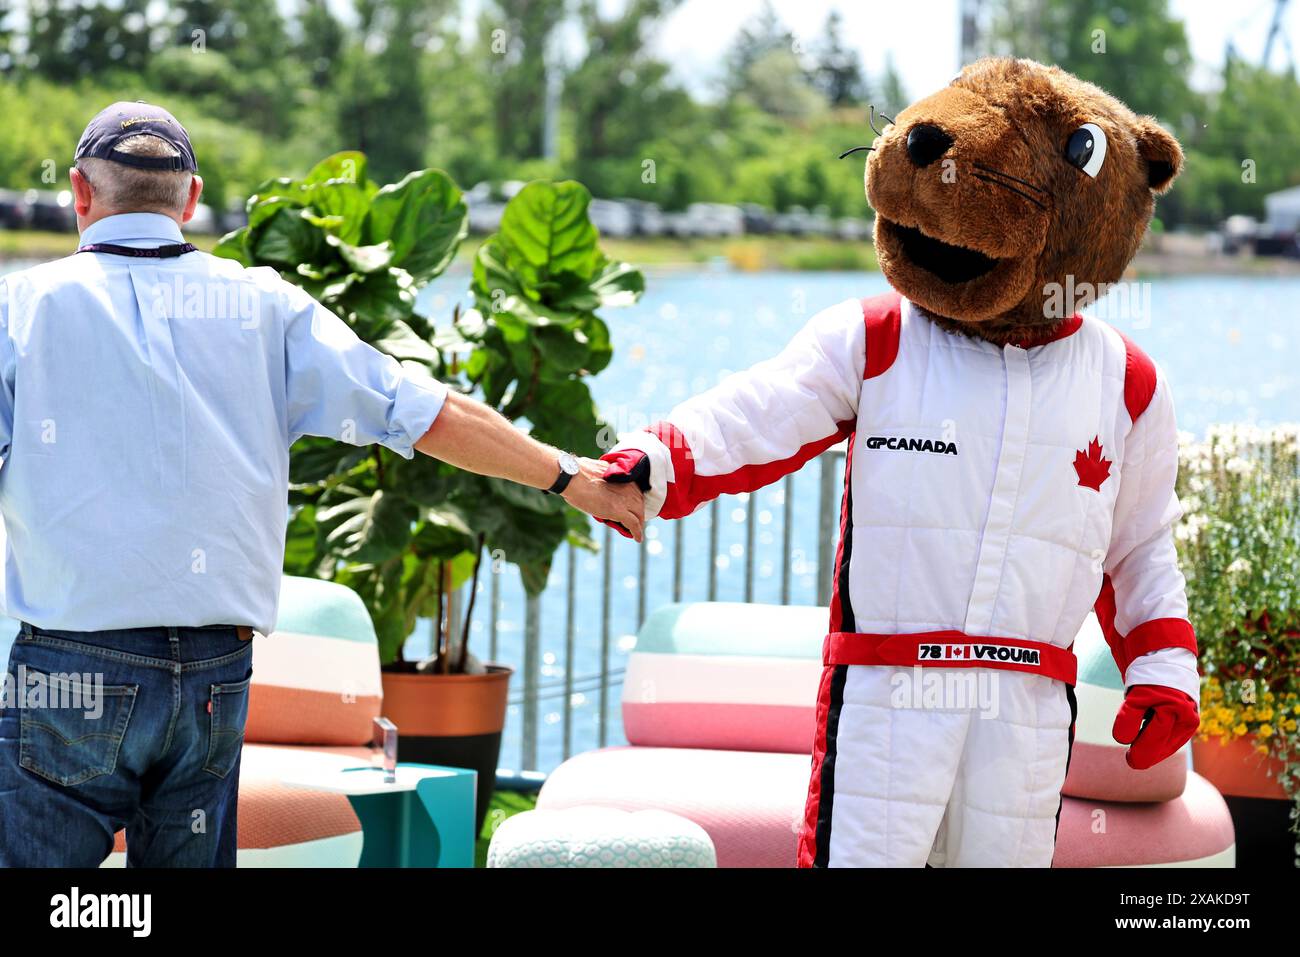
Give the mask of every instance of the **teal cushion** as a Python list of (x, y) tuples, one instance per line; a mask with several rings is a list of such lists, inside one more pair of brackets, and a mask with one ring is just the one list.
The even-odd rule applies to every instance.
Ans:
[(665, 605), (648, 616), (639, 633), (635, 650), (642, 653), (820, 659), (828, 625), (828, 611), (820, 606), (781, 606), (724, 602), (702, 602)]

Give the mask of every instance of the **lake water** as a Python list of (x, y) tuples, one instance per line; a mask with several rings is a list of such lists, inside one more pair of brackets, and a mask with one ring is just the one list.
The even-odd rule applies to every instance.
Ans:
[[(638, 427), (664, 416), (677, 402), (774, 353), (818, 310), (848, 298), (870, 295), (887, 288), (879, 273), (738, 273), (722, 268), (648, 274), (648, 293), (635, 307), (607, 312), (615, 349), (613, 364), (591, 383), (605, 418), (621, 430)], [(1181, 428), (1200, 434), (1210, 423), (1230, 421), (1266, 424), (1300, 419), (1300, 381), (1295, 366), (1300, 344), (1300, 278), (1211, 277), (1152, 279), (1147, 309), (1138, 317), (1108, 317), (1164, 367), (1175, 393)], [(580, 552), (575, 561), (576, 616), (574, 661), (565, 662), (565, 593), (568, 583), (568, 555), (560, 554), (543, 599), (537, 766), (547, 771), (562, 760), (563, 680), (566, 664), (572, 667), (578, 690), (573, 699), (572, 749), (585, 750), (599, 744), (598, 698), (594, 679), (601, 666), (603, 557)], [(739, 601), (743, 594), (745, 500), (737, 496), (721, 506), (718, 553), (708, 554), (709, 516), (707, 509), (683, 523), (685, 561), (684, 600), (706, 598), (708, 565), (716, 567), (719, 598)], [(638, 623), (638, 547), (615, 537), (612, 548), (610, 666), (616, 676), (625, 663)], [(811, 465), (796, 479), (793, 500), (792, 601), (812, 604), (816, 590), (817, 465)], [(779, 601), (782, 567), (781, 528), (786, 502), (780, 485), (759, 491), (756, 504), (755, 601)], [(524, 601), (517, 574), (508, 565), (498, 576), (498, 659), (518, 668), (522, 660)], [(671, 599), (674, 526), (656, 522), (649, 530), (645, 550), (648, 610)], [(437, 318), (445, 317), (467, 283), (460, 270), (440, 278), (422, 297), (423, 307)], [(515, 675), (501, 765), (520, 766), (522, 675)], [(488, 582), (483, 582), (471, 645), (483, 657), (488, 653)], [(622, 741), (617, 686), (610, 693), (606, 739), (610, 744)], [(425, 622), (409, 644), (408, 658), (427, 652), (430, 630)]]

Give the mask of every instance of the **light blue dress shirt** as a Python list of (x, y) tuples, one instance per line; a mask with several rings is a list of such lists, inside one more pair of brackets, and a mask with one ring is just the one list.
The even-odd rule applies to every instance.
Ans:
[[(169, 260), (82, 253), (0, 278), (0, 507), (7, 532), (4, 602), (8, 616), (50, 629), (81, 631), (152, 626), (247, 625), (267, 634), (275, 623), (285, 540), (289, 446), (303, 435), (327, 436), (356, 445), (379, 443), (406, 457), (442, 409), (447, 387), (365, 344), (337, 316), (268, 267), (249, 268), (195, 251)], [(134, 213), (108, 217), (86, 228), (80, 241), (151, 248), (183, 241), (176, 223), (163, 215)]]

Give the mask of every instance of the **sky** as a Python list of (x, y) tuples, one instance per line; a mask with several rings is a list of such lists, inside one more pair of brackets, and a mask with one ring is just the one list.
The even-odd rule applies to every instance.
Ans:
[[(916, 99), (947, 84), (959, 67), (958, 0), (773, 0), (778, 14), (800, 40), (812, 41), (821, 35), (828, 14), (835, 8), (842, 14), (845, 43), (858, 50), (869, 75), (877, 75), (884, 70), (886, 54), (892, 55), (909, 97)], [(674, 65), (678, 78), (695, 92), (708, 94), (718, 71), (720, 61), (741, 23), (762, 9), (762, 0), (688, 0), (662, 25), (654, 43), (660, 57)], [(1211, 68), (1221, 64), (1227, 38), (1232, 38), (1240, 55), (1254, 61), (1260, 60), (1274, 7), (1274, 0), (1172, 0), (1170, 9), (1186, 23), (1193, 56), (1203, 68), (1192, 79), (1203, 88), (1213, 82)], [(1296, 56), (1300, 58), (1300, 3), (1291, 0), (1283, 21), (1283, 31), (1289, 36)], [(1281, 43), (1276, 43), (1271, 62), (1280, 69), (1286, 61)], [(622, 0), (601, 0), (615, 10)]]

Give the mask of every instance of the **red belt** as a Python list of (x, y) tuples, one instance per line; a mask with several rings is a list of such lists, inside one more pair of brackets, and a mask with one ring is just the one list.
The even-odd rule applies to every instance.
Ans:
[(1071, 649), (1025, 639), (972, 636), (956, 630), (913, 634), (893, 635), (837, 632), (827, 635), (824, 644), (824, 665), (931, 666), (949, 668), (989, 668), (1039, 674), (1074, 686), (1077, 676), (1077, 661)]

